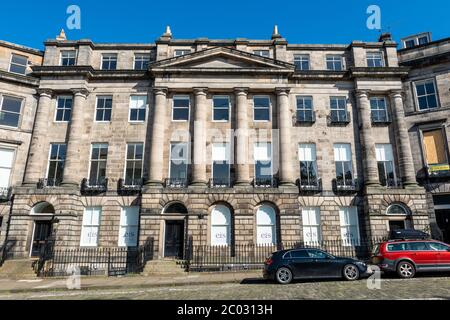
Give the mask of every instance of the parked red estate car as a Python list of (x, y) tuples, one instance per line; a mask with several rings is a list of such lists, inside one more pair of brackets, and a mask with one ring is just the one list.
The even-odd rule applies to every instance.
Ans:
[(450, 271), (450, 245), (434, 240), (391, 240), (382, 243), (376, 246), (373, 251), (371, 263), (378, 266), (382, 271), (391, 272), (396, 272), (402, 278), (413, 278), (417, 272), (429, 272)]

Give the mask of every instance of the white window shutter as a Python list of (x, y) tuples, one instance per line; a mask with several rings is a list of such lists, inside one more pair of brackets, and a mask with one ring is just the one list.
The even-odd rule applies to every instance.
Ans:
[(299, 161), (316, 161), (316, 148), (315, 144), (300, 144), (299, 147)]

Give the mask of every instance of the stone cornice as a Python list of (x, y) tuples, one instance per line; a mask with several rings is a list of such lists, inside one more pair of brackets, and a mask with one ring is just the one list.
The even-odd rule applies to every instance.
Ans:
[(39, 79), (36, 78), (31, 76), (26, 75), (22, 75), (11, 73), (6, 71), (0, 70), (0, 81), (15, 83), (27, 86), (33, 87), (37, 87), (39, 84)]
[(403, 67), (349, 67), (349, 76), (353, 78), (386, 78), (399, 77), (399, 78), (408, 76), (409, 72), (409, 68)]
[(71, 67), (63, 66), (40, 66), (33, 68), (33, 75), (40, 77), (46, 76), (47, 77), (57, 76), (59, 77), (63, 76), (72, 77), (76, 76), (94, 80), (101, 79), (148, 79), (149, 77), (148, 72), (144, 70), (96, 70), (91, 66), (69, 66)]
[(317, 70), (309, 70), (307, 71), (295, 71), (295, 73), (289, 77), (295, 80), (343, 80), (347, 78), (348, 78), (348, 71), (339, 71)]

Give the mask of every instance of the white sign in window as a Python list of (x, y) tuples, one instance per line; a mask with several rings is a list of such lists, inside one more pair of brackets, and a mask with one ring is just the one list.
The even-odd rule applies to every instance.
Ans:
[(392, 145), (390, 144), (377, 144), (375, 145), (376, 153), (376, 157), (377, 161), (381, 162), (382, 161), (394, 161)]
[(231, 213), (228, 207), (222, 205), (218, 205), (214, 207), (211, 213), (211, 245), (216, 246), (227, 246), (231, 244)]
[(350, 144), (335, 144), (334, 147), (334, 152), (335, 160), (336, 162), (341, 161), (351, 161), (351, 151)]
[(140, 95), (130, 96), (129, 115), (129, 121), (132, 122), (141, 122), (145, 121), (146, 117), (147, 100), (147, 96)]
[(358, 216), (358, 212), (357, 207), (347, 207), (343, 208), (340, 208), (339, 212), (340, 218), (341, 235), (344, 246), (356, 246), (360, 244), (359, 225)]
[(87, 207), (84, 212), (83, 219), (82, 229), (81, 234), (81, 239), (80, 246), (96, 247), (98, 244), (99, 226), (100, 228), (101, 211), (102, 211), (101, 207)]
[[(10, 183), (10, 179), (12, 168), (14, 157), (15, 150), (11, 149), (0, 148), (0, 189), (7, 188), (9, 187)], [(1, 194), (1, 189), (0, 192)]]
[(316, 148), (315, 144), (300, 144), (299, 147), (299, 160), (301, 161), (305, 161), (312, 162), (316, 161)]
[(260, 245), (270, 245), (268, 244), (275, 245), (276, 243), (276, 215), (275, 211), (271, 206), (267, 205), (263, 205), (258, 209), (257, 214), (256, 220), (257, 224), (257, 244)]
[(139, 207), (134, 206), (130, 207), (123, 207), (121, 211), (120, 221), (119, 238), (118, 245), (121, 247), (133, 247), (137, 246), (138, 240), (139, 216)]
[(321, 241), (320, 220), (320, 208), (303, 208), (302, 212), (303, 228), (303, 239), (306, 244), (316, 244)]

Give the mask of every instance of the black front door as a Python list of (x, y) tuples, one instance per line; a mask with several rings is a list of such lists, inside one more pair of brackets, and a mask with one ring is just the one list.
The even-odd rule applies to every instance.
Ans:
[(49, 221), (36, 221), (35, 226), (32, 246), (31, 255), (33, 257), (37, 257), (45, 245), (52, 232), (52, 223)]
[(446, 243), (450, 243), (450, 209), (446, 209), (448, 210), (437, 210), (435, 211), (437, 223), (439, 227), (443, 234), (443, 241)]
[(183, 258), (184, 238), (184, 221), (166, 221), (165, 235), (165, 239), (164, 256), (166, 257), (179, 258)]

